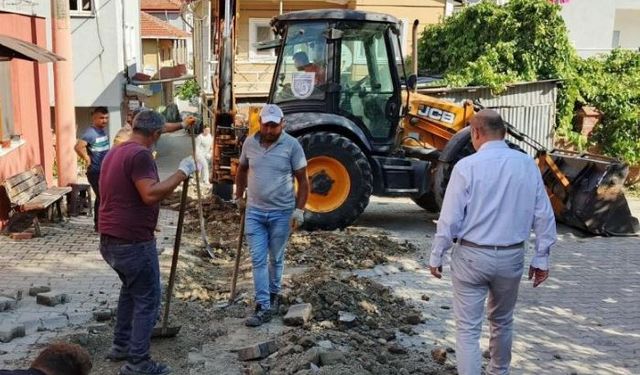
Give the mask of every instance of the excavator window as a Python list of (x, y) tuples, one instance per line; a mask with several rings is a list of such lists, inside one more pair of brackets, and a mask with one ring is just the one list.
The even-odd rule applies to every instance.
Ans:
[(312, 22), (308, 23), (292, 24), (288, 29), (283, 48), (283, 52), (279, 66), (274, 103), (281, 103), (296, 100), (325, 100), (327, 77), (327, 41), (324, 33), (327, 29), (327, 22)]
[(342, 114), (364, 125), (374, 139), (388, 139), (397, 117), (390, 108), (397, 100), (394, 88), (391, 70), (396, 61), (389, 61), (388, 45), (386, 41), (388, 33), (388, 25), (370, 23), (342, 22), (338, 26), (343, 32), (340, 49), (341, 53), (339, 81), (340, 87), (340, 100), (339, 107)]

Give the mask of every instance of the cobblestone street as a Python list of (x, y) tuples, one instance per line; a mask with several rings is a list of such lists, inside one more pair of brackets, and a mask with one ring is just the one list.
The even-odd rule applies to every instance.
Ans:
[[(80, 216), (63, 223), (43, 225), (43, 237), (26, 240), (12, 240), (5, 236), (0, 236), (0, 294), (15, 298), (17, 291), (21, 292), (22, 298), (15, 307), (0, 313), (0, 336), (18, 326), (24, 325), (26, 336), (16, 338), (6, 343), (0, 342), (0, 368), (8, 361), (24, 358), (29, 355), (29, 350), (33, 344), (45, 343), (59, 336), (63, 336), (82, 326), (95, 323), (94, 313), (115, 308), (117, 304), (120, 282), (116, 274), (101, 257), (98, 248), (98, 236), (93, 230), (93, 218)], [(176, 212), (172, 211), (162, 210), (159, 222), (161, 231), (158, 237), (158, 249), (172, 247), (175, 230)], [(53, 306), (46, 306), (36, 303), (36, 298), (28, 293), (29, 289), (35, 286), (49, 286), (52, 292), (67, 294), (71, 298), (70, 302)]]
[[(640, 237), (587, 237), (560, 224), (558, 241), (552, 250), (550, 278), (540, 287), (534, 289), (524, 275), (517, 306), (513, 353), (513, 374), (585, 374), (640, 375)], [(410, 200), (389, 200), (375, 198), (357, 224), (367, 227), (376, 226), (389, 231), (400, 240), (409, 240), (423, 250), (413, 262), (405, 259), (389, 266), (379, 266), (372, 270), (359, 273), (394, 288), (397, 294), (410, 299), (417, 305), (423, 307), (428, 321), (419, 328), (421, 335), (404, 337), (405, 344), (421, 349), (425, 343), (455, 347), (455, 325), (453, 320), (450, 269), (445, 265), (443, 280), (436, 280), (421, 266), (430, 249), (432, 236), (435, 232), (434, 216), (421, 212)], [(481, 343), (482, 351), (488, 349), (488, 327), (485, 321)], [(630, 205), (635, 215), (640, 214), (640, 200), (631, 200)], [(531, 258), (533, 250), (529, 249), (527, 259)], [(421, 300), (426, 293), (430, 301)]]

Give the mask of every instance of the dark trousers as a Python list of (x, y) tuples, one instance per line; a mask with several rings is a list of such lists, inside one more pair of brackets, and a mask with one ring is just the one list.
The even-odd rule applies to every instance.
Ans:
[(91, 186), (95, 196), (94, 203), (94, 227), (97, 232), (98, 229), (98, 219), (100, 202), (99, 185), (99, 180), (100, 172), (87, 172), (87, 177), (88, 181)]
[(100, 246), (100, 250), (103, 258), (117, 273), (122, 282), (118, 304), (117, 317), (113, 345), (124, 351), (128, 350), (131, 362), (136, 363), (150, 358), (149, 352), (151, 335), (157, 317), (160, 301), (160, 276), (158, 255), (155, 240), (133, 244), (118, 244), (102, 238)]

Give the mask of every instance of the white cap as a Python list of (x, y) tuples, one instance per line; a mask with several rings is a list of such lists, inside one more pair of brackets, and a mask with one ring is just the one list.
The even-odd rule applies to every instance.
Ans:
[(271, 122), (276, 123), (280, 123), (284, 115), (280, 107), (274, 104), (266, 104), (262, 109), (260, 115), (261, 123), (265, 124)]

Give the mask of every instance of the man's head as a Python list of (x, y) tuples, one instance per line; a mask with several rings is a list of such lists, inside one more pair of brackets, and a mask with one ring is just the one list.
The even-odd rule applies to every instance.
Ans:
[(109, 113), (106, 107), (97, 107), (95, 108), (94, 108), (91, 114), (92, 114), (92, 122), (93, 126), (94, 126), (101, 129), (106, 127), (108, 125), (109, 119)]
[(504, 139), (506, 132), (506, 128), (503, 120), (499, 114), (495, 111), (487, 109), (483, 109), (474, 115), (470, 121), (472, 143), (476, 152), (485, 142)]
[(305, 52), (301, 51), (299, 51), (293, 55), (293, 58), (296, 69), (301, 70), (303, 70), (305, 66), (309, 65), (310, 64), (308, 56)]
[(281, 134), (283, 129), (283, 112), (276, 104), (267, 104), (262, 109), (260, 115), (260, 121), (261, 125), (260, 130), (260, 135), (262, 140), (268, 142), (275, 142)]
[(45, 348), (31, 364), (31, 368), (39, 370), (47, 375), (88, 375), (92, 367), (91, 359), (87, 351), (79, 345), (61, 342), (51, 344)]
[(143, 110), (134, 117), (133, 124), (133, 132), (145, 138), (149, 146), (155, 143), (160, 137), (165, 121), (164, 117), (156, 111), (150, 110)]
[(207, 136), (210, 135), (210, 128), (206, 126), (203, 129), (203, 135)]

